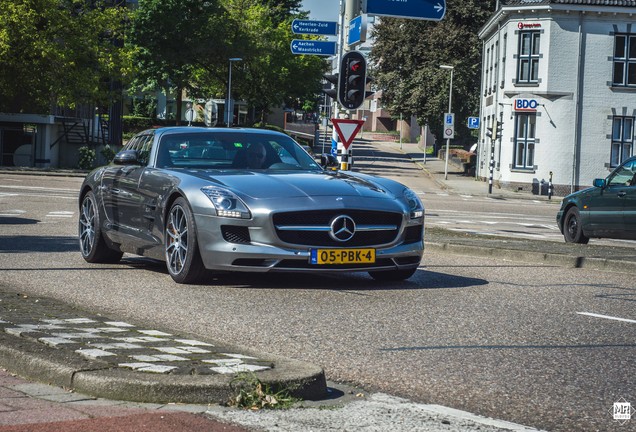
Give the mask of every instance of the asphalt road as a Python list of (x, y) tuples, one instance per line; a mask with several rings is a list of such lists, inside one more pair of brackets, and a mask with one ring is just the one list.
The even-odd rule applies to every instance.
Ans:
[[(313, 363), (324, 367), (328, 378), (420, 402), (443, 405), (543, 429), (565, 431), (618, 430), (612, 418), (612, 405), (621, 399), (636, 401), (635, 369), (636, 293), (632, 279), (624, 274), (554, 267), (504, 260), (426, 253), (419, 271), (409, 281), (388, 285), (378, 284), (366, 275), (343, 275), (335, 276), (227, 275), (211, 279), (208, 285), (175, 286), (161, 263), (127, 255), (119, 265), (91, 265), (84, 262), (77, 251), (75, 195), (80, 179), (0, 175), (0, 284), (30, 295), (48, 296), (121, 319), (220, 340)], [(445, 202), (461, 200), (462, 196), (447, 196)], [(422, 192), (430, 187), (420, 182)]]

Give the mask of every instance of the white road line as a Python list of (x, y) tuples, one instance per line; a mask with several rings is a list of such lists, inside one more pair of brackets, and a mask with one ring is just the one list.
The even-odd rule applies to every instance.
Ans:
[(2, 185), (0, 185), (0, 188), (17, 189), (27, 190), (48, 191), (59, 191), (74, 192), (78, 192), (79, 190), (78, 189), (58, 188), (43, 187), (27, 186)]
[(590, 316), (592, 317), (601, 318), (619, 321), (632, 323), (636, 323), (636, 320), (627, 319), (623, 318), (609, 316), (585, 312), (577, 312), (577, 314), (582, 315)]
[(53, 211), (55, 212), (50, 212), (45, 216), (49, 217), (68, 218), (69, 218), (73, 217), (74, 213), (75, 212), (65, 211)]

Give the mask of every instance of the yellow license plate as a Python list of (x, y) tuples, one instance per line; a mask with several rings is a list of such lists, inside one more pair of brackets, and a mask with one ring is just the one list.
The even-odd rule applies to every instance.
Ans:
[(376, 256), (375, 249), (311, 249), (310, 259), (310, 263), (319, 265), (324, 264), (364, 264), (375, 263)]

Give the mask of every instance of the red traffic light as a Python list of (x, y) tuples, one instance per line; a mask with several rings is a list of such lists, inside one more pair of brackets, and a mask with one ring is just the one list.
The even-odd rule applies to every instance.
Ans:
[(365, 96), (366, 78), (366, 68), (367, 70), (366, 60), (360, 51), (349, 51), (342, 57), (339, 77), (338, 100), (344, 109), (357, 109), (363, 104)]

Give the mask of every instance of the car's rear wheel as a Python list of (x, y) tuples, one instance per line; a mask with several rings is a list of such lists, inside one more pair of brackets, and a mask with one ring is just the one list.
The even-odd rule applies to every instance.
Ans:
[(80, 249), (82, 256), (87, 262), (94, 263), (116, 263), (122, 258), (123, 252), (109, 248), (102, 235), (101, 226), (101, 220), (94, 192), (90, 191), (83, 197), (80, 208), (79, 227), (78, 225)]
[(564, 221), (564, 238), (566, 242), (571, 243), (575, 243), (586, 244), (589, 242), (589, 238), (584, 235), (582, 227), (580, 213), (577, 207), (571, 207), (567, 212)]
[(165, 232), (165, 252), (167, 269), (175, 282), (184, 284), (193, 283), (200, 279), (205, 269), (203, 265), (198, 246), (195, 223), (192, 212), (187, 202), (184, 198), (177, 198), (171, 207), (168, 216)]
[(378, 281), (388, 281), (386, 282), (395, 281), (400, 281), (405, 280), (411, 277), (417, 270), (417, 268), (410, 269), (405, 269), (382, 271), (373, 271), (368, 274), (374, 279)]

